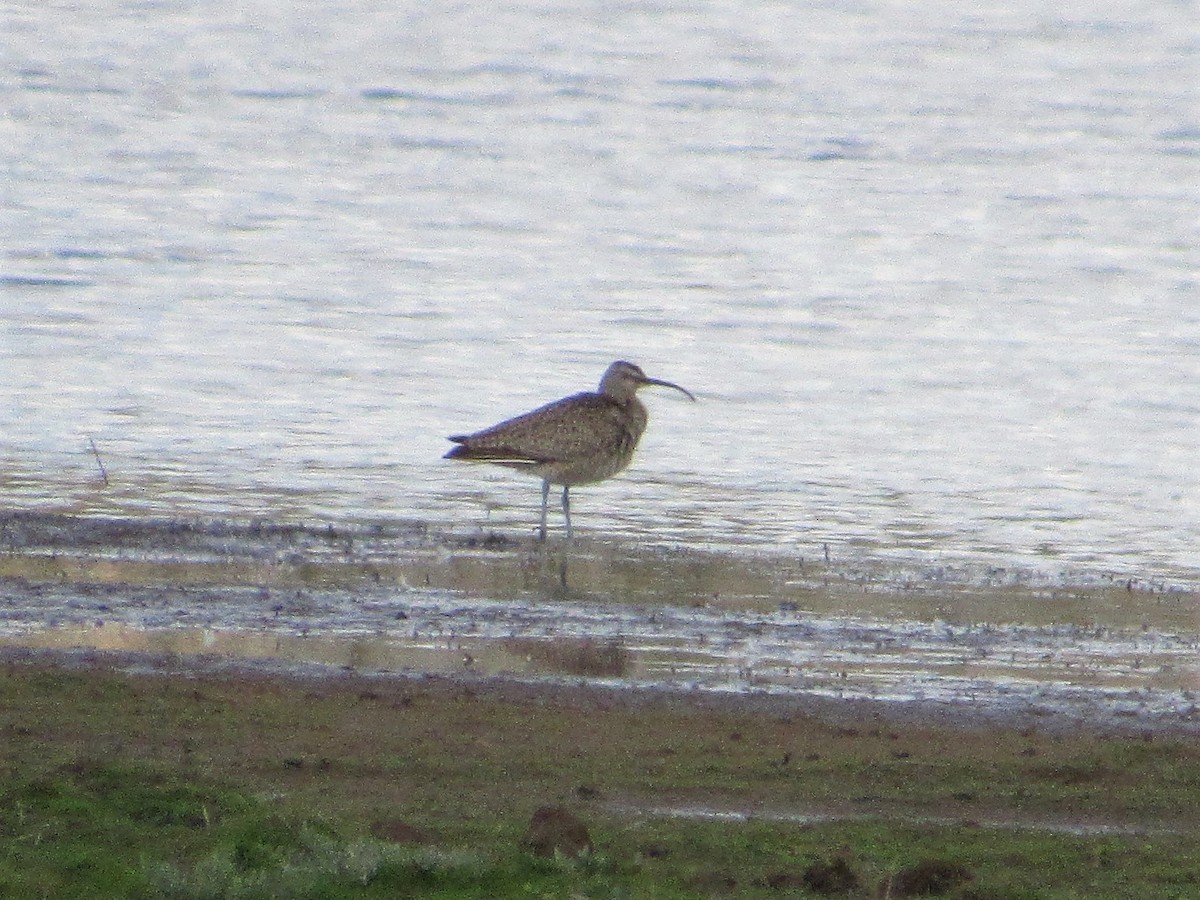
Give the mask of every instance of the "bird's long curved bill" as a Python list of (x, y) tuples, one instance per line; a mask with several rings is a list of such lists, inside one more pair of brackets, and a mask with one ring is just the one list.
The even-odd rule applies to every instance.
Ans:
[(695, 403), (696, 398), (691, 392), (679, 385), (668, 381), (652, 378), (646, 378), (642, 383), (646, 385), (668, 387), (676, 390), (682, 393)]

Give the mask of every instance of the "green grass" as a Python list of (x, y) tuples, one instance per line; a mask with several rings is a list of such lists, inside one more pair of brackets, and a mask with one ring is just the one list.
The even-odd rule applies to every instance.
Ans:
[[(507, 691), (431, 679), (413, 682), (145, 676), (12, 665), (0, 671), (0, 897), (213, 898), (527, 897), (640, 898), (817, 896), (806, 891), (821, 866), (837, 863), (853, 874), (858, 887), (840, 896), (871, 897), (922, 862), (970, 875), (945, 895), (960, 898), (1180, 898), (1200, 895), (1200, 748), (1185, 739), (925, 725), (851, 727), (812, 716), (755, 714), (666, 700), (614, 701), (612, 695), (582, 691)], [(537, 859), (520, 848), (532, 810), (545, 803), (566, 803), (588, 824), (596, 851), (581, 859)], [(686, 805), (762, 812), (758, 819), (660, 818), (645, 809)], [(1088, 836), (1033, 828), (1042, 821), (1116, 824), (1135, 831)], [(420, 844), (396, 844), (378, 837), (390, 822), (422, 834)], [(782, 822), (780, 813), (815, 809), (838, 813), (842, 818)]]
[(51, 770), (31, 780), (6, 777), (0, 799), (0, 897), (158, 897), (207, 898), (448, 896), (485, 897), (533, 891), (535, 895), (567, 888), (610, 892), (613, 868), (601, 860), (538, 860), (518, 852), (515, 844), (508, 850), (400, 846), (365, 835), (351, 822), (306, 817), (272, 802), (226, 788), (186, 779), (164, 769), (130, 762), (83, 761)]
[(852, 896), (868, 896), (871, 887), (920, 860), (939, 859), (962, 865), (973, 877), (952, 894), (961, 897), (1185, 897), (1200, 889), (1200, 871), (1192, 835), (1162, 838), (1080, 837), (977, 828), (930, 828), (863, 822), (815, 826), (646, 820), (603, 823), (596, 836), (607, 849), (583, 860), (537, 859), (516, 850), (517, 831), (501, 822), (490, 834), (482, 828), (468, 846), (399, 846), (361, 834), (361, 823), (306, 817), (278, 803), (136, 763), (90, 761), (59, 767), (31, 780), (6, 779), (1, 799), (0, 895), (18, 897), (338, 898), (343, 897), (684, 897), (718, 893), (768, 897), (803, 892), (803, 873), (816, 862), (841, 856), (862, 885)]

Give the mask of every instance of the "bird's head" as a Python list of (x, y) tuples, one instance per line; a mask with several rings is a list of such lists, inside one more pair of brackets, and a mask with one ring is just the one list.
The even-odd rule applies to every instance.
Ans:
[(600, 392), (625, 404), (634, 397), (638, 389), (645, 386), (660, 386), (674, 389), (682, 393), (694, 402), (696, 398), (688, 390), (672, 382), (648, 377), (640, 367), (627, 361), (616, 361), (609, 366), (602, 377), (599, 388)]

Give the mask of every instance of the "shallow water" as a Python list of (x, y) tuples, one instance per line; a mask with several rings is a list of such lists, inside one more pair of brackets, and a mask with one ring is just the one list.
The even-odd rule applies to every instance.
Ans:
[(271, 4), (162, 6), (105, 0), (76, 7), (35, 3), (8, 9), (0, 97), (6, 110), (5, 213), (0, 219), (0, 493), (5, 507), (106, 514), (261, 518), (268, 521), (422, 522), (437, 530), (529, 535), (537, 487), (509, 474), (442, 464), (443, 435), (484, 425), (594, 383), (611, 358), (628, 357), (699, 394), (695, 407), (666, 392), (649, 397), (653, 423), (628, 474), (576, 494), (576, 522), (587, 535), (660, 545), (816, 556), (827, 543), (841, 558), (1078, 572), (1200, 583), (1197, 415), (1200, 411), (1199, 179), (1200, 131), (1193, 100), (1196, 51), (1187, 4), (1069, 2), (939, 14), (905, 4), (584, 4), (529, 1), (505, 7), (303, 3), (283, 15)]
[(474, 602), (438, 593), (350, 597), (311, 592), (290, 603), (257, 591), (264, 603), (256, 603), (243, 592), (212, 592), (198, 610), (186, 594), (172, 596), (166, 605), (117, 603), (61, 592), (49, 610), (42, 597), (35, 620), (10, 607), (0, 644), (45, 649), (91, 649), (164, 655), (181, 660), (208, 657), (346, 668), (364, 672), (455, 673), (510, 677), (571, 677), (613, 684), (741, 693), (775, 692), (902, 702), (971, 703), (985, 709), (1080, 714), (1100, 708), (1106, 720), (1114, 716), (1185, 721), (1200, 718), (1200, 640), (1197, 636), (1076, 627), (1042, 628), (985, 625), (956, 628), (941, 622), (904, 624), (846, 617), (824, 618), (799, 610), (765, 616), (691, 609), (685, 611), (605, 606)]

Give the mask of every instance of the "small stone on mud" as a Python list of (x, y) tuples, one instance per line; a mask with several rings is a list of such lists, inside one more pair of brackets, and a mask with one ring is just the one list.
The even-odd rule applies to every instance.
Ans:
[(587, 827), (564, 806), (545, 806), (538, 809), (533, 815), (528, 829), (521, 845), (536, 856), (551, 857), (557, 853), (572, 858), (591, 851), (593, 847)]

